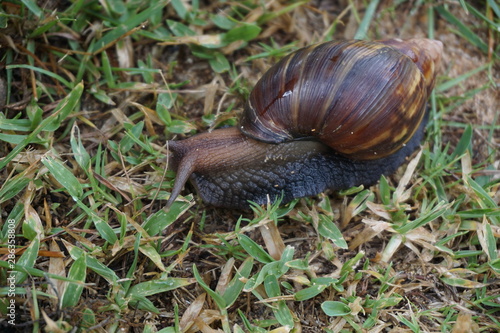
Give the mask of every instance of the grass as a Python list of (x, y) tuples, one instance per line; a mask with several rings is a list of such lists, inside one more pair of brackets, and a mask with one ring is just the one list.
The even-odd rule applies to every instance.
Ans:
[[(75, 332), (80, 331), (223, 332), (498, 332), (500, 325), (500, 200), (499, 145), (500, 131), (498, 89), (500, 6), (495, 2), (399, 2), (392, 4), (371, 1), (321, 7), (315, 2), (216, 1), (208, 3), (197, 1), (58, 1), (8, 0), (0, 3), (0, 297), (0, 328), (20, 331)], [(371, 39), (413, 35), (434, 37), (445, 42), (444, 64), (430, 102), (431, 117), (424, 146), (394, 176), (382, 177), (378, 185), (300, 199), (286, 205), (253, 206), (247, 213), (207, 207), (187, 188), (169, 210), (164, 209), (176, 173), (167, 169), (169, 158), (166, 142), (220, 126), (233, 125), (251, 88), (263, 71), (288, 52), (304, 45), (328, 39), (352, 37)]]

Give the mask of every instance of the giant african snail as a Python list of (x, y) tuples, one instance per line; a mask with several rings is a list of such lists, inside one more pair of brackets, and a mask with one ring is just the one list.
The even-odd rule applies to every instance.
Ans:
[(338, 190), (362, 184), (368, 185), (377, 181), (381, 175), (393, 172), (418, 145), (422, 139), (426, 120), (426, 104), (434, 84), (442, 53), (442, 42), (426, 39), (414, 39), (408, 40), (391, 39), (374, 42), (354, 40), (327, 42), (303, 48), (286, 56), (266, 72), (251, 92), (238, 127), (219, 129), (180, 141), (169, 141), (169, 148), (173, 153), (173, 163), (178, 173), (167, 207), (174, 201), (189, 178), (204, 202), (216, 206), (246, 209), (249, 200), (261, 204), (283, 195), (283, 202), (320, 193), (327, 189)]

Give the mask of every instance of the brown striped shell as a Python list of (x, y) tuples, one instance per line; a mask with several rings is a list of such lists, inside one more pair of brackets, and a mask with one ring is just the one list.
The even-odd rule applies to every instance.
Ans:
[(251, 137), (264, 142), (277, 143), (311, 138), (322, 142), (341, 154), (357, 159), (373, 159), (390, 155), (402, 147), (416, 131), (424, 115), (428, 96), (433, 87), (442, 49), (441, 42), (425, 39), (402, 40), (393, 39), (375, 42), (354, 40), (326, 42), (301, 49), (287, 56), (271, 68), (259, 81), (251, 93), (245, 108), (240, 125), (242, 132)]

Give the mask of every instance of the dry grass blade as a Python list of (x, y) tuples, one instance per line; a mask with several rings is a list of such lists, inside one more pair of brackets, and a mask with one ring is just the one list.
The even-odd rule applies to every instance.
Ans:
[(356, 235), (354, 239), (350, 241), (349, 245), (349, 249), (355, 249), (364, 244), (369, 242), (370, 240), (378, 235), (384, 231), (392, 231), (392, 226), (390, 223), (378, 220), (372, 220), (364, 219), (361, 221), (367, 225), (361, 232)]
[(285, 248), (285, 245), (282, 238), (281, 238), (279, 230), (276, 224), (272, 223), (267, 223), (267, 224), (260, 226), (259, 229), (269, 254), (273, 259), (278, 260), (280, 259), (282, 255)]
[(453, 326), (451, 333), (476, 333), (480, 332), (478, 325), (473, 321), (472, 322), (472, 318), (471, 314), (467, 313), (460, 313), (457, 318), (456, 322)]
[[(180, 330), (183, 332), (189, 331), (195, 323), (196, 319), (200, 317), (200, 313), (202, 310), (204, 302), (206, 297), (206, 293), (203, 293), (196, 298), (189, 306), (184, 313), (179, 323)], [(193, 330), (197, 330), (194, 327)]]
[[(49, 265), (48, 272), (52, 274), (65, 277), (66, 275), (66, 265), (63, 258), (51, 257), (49, 261)], [(50, 279), (50, 285), (49, 283), (48, 293), (54, 296), (53, 303), (53, 308), (57, 307), (59, 303), (59, 300), (62, 294), (64, 286), (64, 282), (60, 280)], [(53, 239), (50, 243), (50, 247), (51, 251), (60, 251), (58, 244)]]

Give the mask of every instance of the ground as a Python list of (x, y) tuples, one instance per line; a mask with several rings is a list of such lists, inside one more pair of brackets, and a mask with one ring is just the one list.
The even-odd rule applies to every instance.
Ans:
[[(499, 332), (500, 305), (500, 190), (499, 49), (500, 9), (495, 1), (446, 2), (442, 1), (240, 1), (61, 1), (7, 0), (0, 3), (0, 228), (0, 331), (95, 332), (243, 332)], [(444, 42), (443, 62), (434, 93), (429, 100), (430, 118), (423, 144), (398, 171), (371, 187), (329, 192), (283, 205), (270, 205), (245, 211), (215, 208), (203, 203), (189, 184), (169, 210), (165, 206), (175, 178), (167, 143), (220, 127), (235, 125), (251, 89), (270, 66), (291, 51), (310, 44), (333, 39), (376, 39), (430, 37)]]

